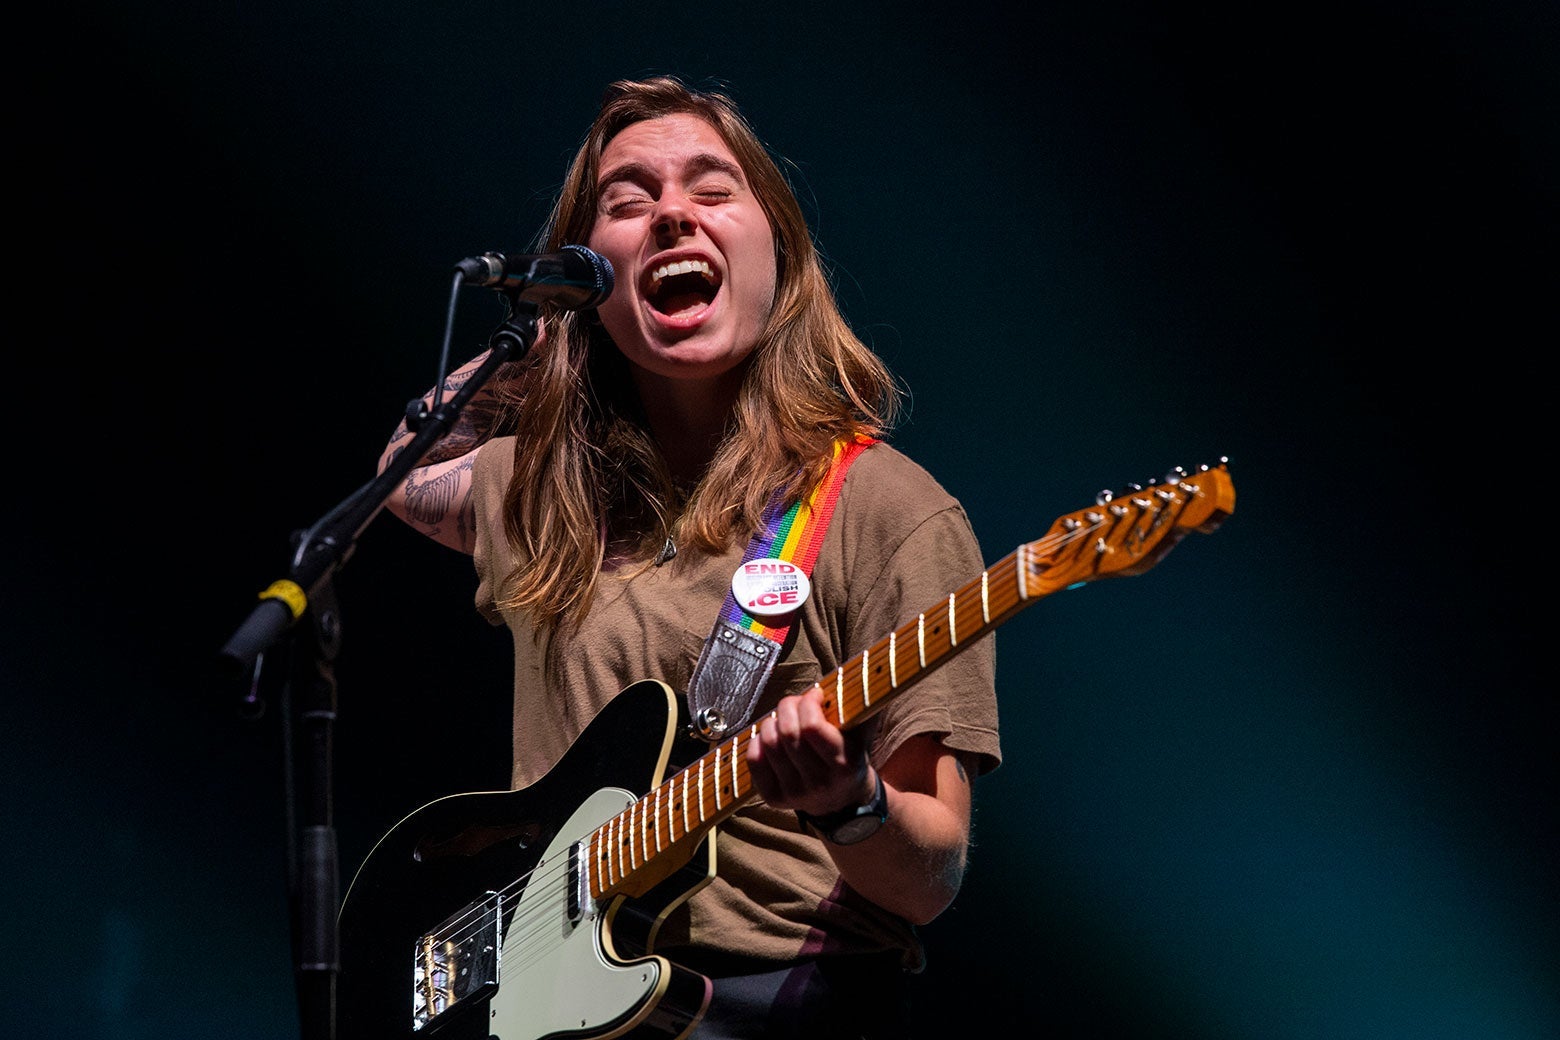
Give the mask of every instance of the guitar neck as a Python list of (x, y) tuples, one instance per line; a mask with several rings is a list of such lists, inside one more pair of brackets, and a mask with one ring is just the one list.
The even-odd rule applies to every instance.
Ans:
[[(1122, 500), (1103, 493), (1097, 506), (1060, 517), (1044, 538), (1023, 544), (969, 582), (819, 680), (825, 714), (844, 730), (863, 723), (926, 675), (1031, 604), (1059, 590), (1100, 578), (1143, 573), (1189, 531), (1212, 532), (1233, 509), (1233, 487), (1223, 466), (1159, 486), (1136, 490)], [(709, 831), (755, 797), (746, 763), (746, 750), (767, 715), (717, 745), (588, 836), (585, 842), (586, 882), (593, 898), (644, 894), (687, 861)]]

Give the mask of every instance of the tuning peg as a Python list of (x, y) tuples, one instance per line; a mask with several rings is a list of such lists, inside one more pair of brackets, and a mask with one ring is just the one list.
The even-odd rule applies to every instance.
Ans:
[(1100, 506), (1104, 506), (1113, 500), (1115, 496), (1114, 492), (1109, 489), (1103, 489), (1096, 494), (1095, 499), (1095, 503)]
[(1165, 478), (1166, 483), (1178, 484), (1187, 477), (1187, 473), (1184, 467), (1180, 466), (1173, 466)]

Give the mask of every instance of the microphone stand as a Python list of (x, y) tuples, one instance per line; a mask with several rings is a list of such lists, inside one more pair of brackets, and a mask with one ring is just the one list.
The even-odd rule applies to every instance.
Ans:
[[(296, 981), (303, 1040), (335, 1040), (338, 955), (339, 871), (333, 816), (332, 732), (336, 716), (336, 687), (333, 668), (342, 635), (333, 577), (352, 555), (358, 539), (396, 487), (450, 428), (473, 394), (506, 362), (526, 356), (537, 335), (537, 306), (509, 291), (506, 318), (490, 336), (488, 357), (447, 401), (441, 401), (448, 350), (447, 338), (431, 410), (419, 397), (408, 405), (407, 422), (418, 434), (375, 478), (330, 510), (310, 528), (293, 536), (294, 552), (287, 575), (259, 593), (261, 601), (221, 649), (222, 664), (231, 676), (251, 678), (241, 706), (246, 717), (257, 718), (264, 712), (265, 653), (287, 637), (281, 705), (288, 805), (288, 881)], [(292, 688), (300, 693), (296, 725), (301, 757), (294, 759)], [(457, 272), (450, 308), (462, 281)], [(313, 624), (295, 627), (307, 613)]]

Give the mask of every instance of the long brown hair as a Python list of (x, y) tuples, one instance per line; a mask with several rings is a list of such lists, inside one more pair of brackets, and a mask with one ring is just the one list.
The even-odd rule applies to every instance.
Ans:
[(670, 536), (682, 551), (720, 550), (757, 529), (763, 509), (777, 487), (793, 502), (822, 477), (837, 439), (857, 434), (881, 436), (891, 427), (902, 392), (883, 362), (851, 331), (840, 312), (800, 206), (784, 174), (732, 100), (723, 93), (693, 89), (674, 76), (611, 83), (588, 134), (575, 156), (540, 240), (545, 251), (587, 241), (596, 216), (601, 155), (614, 136), (631, 124), (676, 114), (692, 114), (713, 126), (737, 158), (772, 227), (777, 261), (777, 297), (743, 379), (728, 431), (690, 498), (676, 487), (644, 420), (625, 360), (592, 315), (552, 310), (543, 312), (545, 331), (509, 395), (511, 425), (517, 436), (514, 475), (505, 495), (505, 533), (519, 560), (499, 597), (506, 606), (529, 609), (544, 630), (584, 619), (605, 561), (628, 562), (627, 574), (648, 566)]

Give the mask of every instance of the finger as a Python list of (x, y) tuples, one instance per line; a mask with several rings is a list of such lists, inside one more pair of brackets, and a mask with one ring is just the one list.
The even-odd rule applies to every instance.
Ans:
[(809, 693), (797, 698), (796, 712), (801, 744), (808, 748), (817, 759), (821, 767), (827, 769), (839, 768), (847, 762), (848, 748), (845, 734), (824, 714), (821, 692), (815, 687)]
[[(750, 770), (755, 786), (768, 802), (784, 809), (814, 804), (831, 797), (831, 789), (840, 783), (841, 762), (837, 750), (830, 747), (827, 735), (820, 731), (830, 728), (818, 708), (817, 698), (789, 697), (783, 700), (759, 728), (749, 747)], [(839, 741), (837, 731), (832, 739)]]
[(780, 734), (776, 718), (772, 717), (764, 720), (755, 736), (750, 739), (746, 754), (751, 778), (755, 787), (766, 801), (773, 803), (785, 803), (798, 785), (799, 777), (786, 743)]
[(761, 742), (755, 738), (749, 744), (746, 755), (750, 781), (754, 789), (764, 801), (774, 803), (783, 799), (783, 794), (773, 768), (770, 763), (771, 756), (764, 756)]
[(817, 788), (833, 784), (841, 771), (848, 767), (842, 734), (824, 715), (821, 705), (821, 694), (815, 689), (807, 694), (791, 698), (786, 706), (785, 723), (777, 735), (776, 750), (784, 753), (798, 775), (799, 788), (792, 789), (790, 793), (800, 795), (815, 793)]

